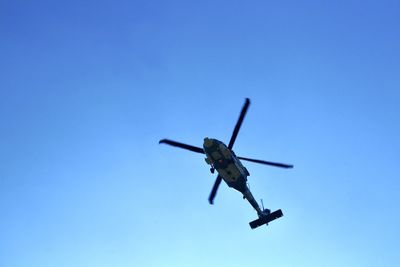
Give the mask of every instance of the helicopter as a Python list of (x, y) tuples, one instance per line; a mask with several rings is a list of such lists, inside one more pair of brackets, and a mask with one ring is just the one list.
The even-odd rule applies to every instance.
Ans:
[(241, 160), (283, 168), (293, 168), (293, 165), (236, 156), (232, 149), (243, 121), (250, 104), (250, 99), (246, 98), (239, 117), (229, 142), (227, 146), (222, 142), (216, 139), (205, 137), (203, 143), (203, 148), (198, 147), (182, 143), (167, 139), (161, 139), (158, 144), (166, 144), (202, 154), (206, 156), (205, 161), (210, 167), (211, 174), (217, 171), (218, 175), (215, 181), (208, 199), (209, 203), (213, 204), (218, 189), (222, 180), (230, 187), (238, 191), (243, 194), (243, 199), (247, 199), (250, 204), (256, 211), (258, 215), (258, 219), (250, 222), (249, 225), (253, 229), (263, 225), (268, 225), (268, 223), (283, 216), (281, 209), (271, 212), (270, 209), (264, 209), (263, 203), (261, 199), (262, 210), (254, 198), (247, 184), (247, 178), (250, 174), (247, 169), (241, 162)]

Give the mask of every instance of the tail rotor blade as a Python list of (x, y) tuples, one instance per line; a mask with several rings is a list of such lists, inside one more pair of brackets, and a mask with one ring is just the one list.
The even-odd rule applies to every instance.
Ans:
[(233, 132), (229, 143), (228, 146), (229, 149), (232, 149), (233, 146), (239, 131), (244, 118), (246, 114), (248, 108), (250, 104), (250, 102), (249, 98), (246, 98), (245, 103), (241, 111), (240, 115)]
[(286, 164), (273, 162), (266, 161), (262, 160), (248, 158), (240, 157), (236, 157), (242, 160), (250, 161), (251, 162), (263, 164), (277, 167), (286, 168), (293, 168), (293, 165)]
[(204, 154), (204, 150), (201, 148), (189, 145), (174, 141), (166, 139), (163, 139), (159, 141), (159, 144), (163, 144), (162, 143), (177, 147), (178, 147), (189, 150), (195, 152), (199, 153)]
[(219, 186), (222, 180), (222, 177), (219, 175), (218, 175), (213, 186), (212, 190), (210, 194), (209, 199), (208, 199), (210, 204), (213, 205), (214, 202), (213, 202), (217, 192)]

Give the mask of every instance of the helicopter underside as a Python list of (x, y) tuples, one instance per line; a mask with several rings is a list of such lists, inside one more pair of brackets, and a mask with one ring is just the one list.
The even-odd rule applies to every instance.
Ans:
[(249, 174), (247, 170), (241, 163), (232, 150), (228, 149), (225, 144), (220, 141), (215, 139), (205, 138), (203, 147), (206, 155), (206, 162), (212, 166), (212, 170), (214, 168), (216, 169), (220, 177), (225, 181), (228, 186), (233, 188), (242, 193), (244, 198), (248, 200), (248, 201), (258, 213), (259, 217), (262, 217), (269, 214), (269, 209), (267, 213), (266, 210), (262, 211), (259, 206), (257, 202), (254, 198), (247, 185), (247, 177)]
[(249, 174), (247, 170), (241, 163), (237, 158), (232, 151), (227, 148), (225, 144), (220, 141), (215, 139), (205, 138), (203, 147), (206, 155), (206, 162), (214, 168), (226, 183), (228, 186), (233, 188), (240, 192), (244, 193), (248, 190), (247, 185), (247, 177)]

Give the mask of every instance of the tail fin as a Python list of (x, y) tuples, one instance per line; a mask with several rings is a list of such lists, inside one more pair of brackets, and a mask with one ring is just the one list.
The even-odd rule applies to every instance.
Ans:
[(268, 215), (261, 217), (260, 218), (249, 223), (250, 227), (253, 229), (254, 229), (265, 224), (267, 224), (270, 222), (283, 216), (283, 214), (281, 210), (280, 209), (273, 212)]

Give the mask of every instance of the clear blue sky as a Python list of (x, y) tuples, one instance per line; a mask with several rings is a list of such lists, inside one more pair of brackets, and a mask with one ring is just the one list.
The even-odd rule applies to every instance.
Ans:
[[(0, 267), (175, 266), (360, 266), (398, 266), (400, 259), (400, 171), (400, 124), (400, 2), (394, 0), (294, 1), (36, 1), (2, 0), (0, 6)], [(222, 184), (213, 207), (208, 204), (207, 198), (215, 179), (201, 155), (158, 144), (160, 138), (169, 138), (200, 146), (204, 137), (212, 137), (228, 142), (245, 97), (253, 101), (233, 149), (238, 155), (295, 164), (295, 169), (285, 170), (245, 163), (251, 174), (249, 181), (254, 195), (272, 209), (282, 208), (285, 216), (266, 227), (251, 231), (247, 223), (256, 218), (256, 213), (239, 193)]]

